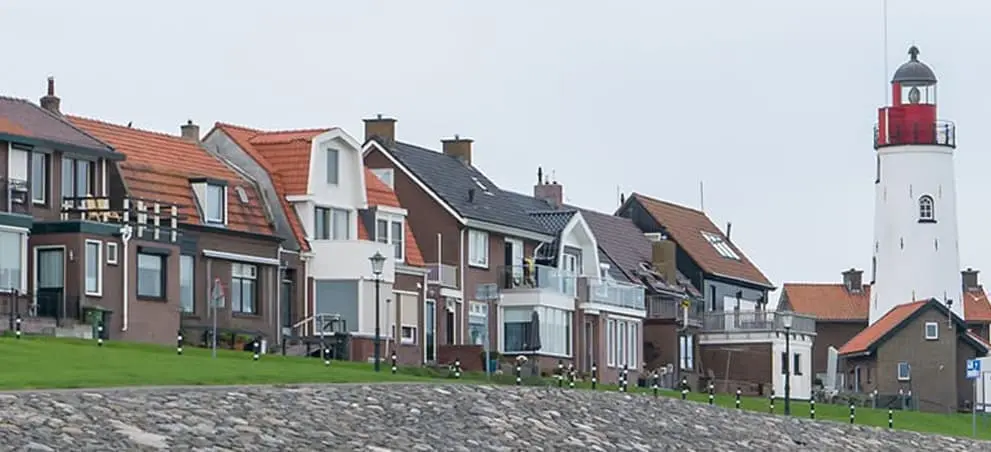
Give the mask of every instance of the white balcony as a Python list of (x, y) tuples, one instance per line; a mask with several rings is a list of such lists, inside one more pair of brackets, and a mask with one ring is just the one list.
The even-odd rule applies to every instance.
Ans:
[(374, 279), (369, 258), (378, 252), (387, 257), (382, 275), (383, 281), (392, 283), (395, 279), (395, 264), (392, 245), (362, 240), (312, 240), (311, 246), (314, 257), (309, 267), (309, 276), (317, 280), (322, 280), (332, 279), (341, 280)]
[(598, 304), (603, 304), (616, 307), (643, 311), (645, 308), (644, 289), (642, 286), (614, 281), (602, 281), (589, 280), (589, 301)]
[(539, 305), (568, 310), (573, 310), (577, 292), (578, 276), (570, 275), (557, 268), (538, 265), (529, 268), (521, 266), (502, 266), (499, 273), (500, 279), (499, 284), (502, 294), (502, 304), (508, 306), (524, 306)]
[(459, 285), (459, 276), (458, 272), (459, 268), (457, 266), (438, 263), (427, 263), (428, 273), (428, 283), (434, 284), (438, 284), (443, 287), (448, 288), (457, 289)]

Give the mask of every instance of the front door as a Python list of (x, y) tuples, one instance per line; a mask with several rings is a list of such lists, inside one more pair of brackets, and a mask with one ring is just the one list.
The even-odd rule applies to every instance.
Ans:
[(455, 313), (452, 308), (445, 309), (446, 315), (446, 343), (449, 345), (455, 345), (455, 334), (456, 330)]
[(64, 316), (62, 310), (64, 294), (64, 249), (38, 249), (37, 254), (37, 260), (35, 264), (36, 286), (36, 296), (35, 300), (38, 316), (60, 318)]
[(583, 364), (583, 371), (587, 372), (591, 372), (591, 364), (595, 362), (595, 344), (598, 342), (595, 340), (594, 329), (594, 325), (593, 320), (590, 319), (585, 321), (584, 326), (585, 361)]
[[(281, 298), (280, 298), (282, 305), (281, 309), (282, 327), (285, 328), (290, 328), (293, 324), (293, 304), (294, 300), (293, 295), (293, 284), (292, 279), (287, 279), (282, 280), (281, 293)], [(289, 334), (293, 334), (291, 331)]]
[(433, 300), (426, 300), (425, 303), (425, 353), (424, 357), (426, 362), (432, 362), (436, 360), (435, 348), (436, 312), (436, 302)]

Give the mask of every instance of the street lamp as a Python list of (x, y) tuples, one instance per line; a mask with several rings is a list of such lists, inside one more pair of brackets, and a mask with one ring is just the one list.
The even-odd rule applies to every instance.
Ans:
[(792, 314), (788, 311), (781, 313), (782, 324), (785, 331), (785, 358), (782, 363), (785, 368), (785, 374), (786, 378), (784, 386), (784, 415), (791, 415), (790, 405), (791, 387), (790, 383), (791, 377), (791, 365), (792, 359), (790, 351), (790, 333), (792, 326)]
[(372, 267), (372, 271), (375, 276), (375, 319), (374, 342), (374, 368), (375, 372), (380, 372), (381, 348), (380, 313), (380, 283), (384, 265), (386, 258), (380, 252), (376, 251), (374, 255), (369, 258)]

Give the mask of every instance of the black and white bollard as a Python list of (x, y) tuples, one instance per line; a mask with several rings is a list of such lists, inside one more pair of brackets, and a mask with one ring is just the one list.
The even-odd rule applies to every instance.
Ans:
[(810, 399), (810, 418), (814, 420), (816, 417), (815, 406), (816, 408), (816, 403), (814, 399)]
[(396, 374), (398, 369), (397, 364), (397, 356), (395, 352), (394, 351), (391, 355), (391, 370), (392, 374)]
[(177, 334), (177, 355), (182, 355), (183, 351), (183, 337), (181, 329)]
[(576, 370), (573, 363), (569, 365), (568, 371), (569, 379), (569, 388), (574, 390), (575, 386), (576, 374)]
[(563, 388), (564, 370), (563, 360), (559, 360), (557, 366), (558, 371), (557, 374), (557, 380), (559, 388)]
[(260, 345), (259, 343), (256, 339), (253, 343), (253, 359), (254, 361), (258, 361), (260, 357)]
[(454, 365), (454, 375), (456, 379), (460, 379), (462, 373), (461, 364), (459, 359), (456, 359)]
[(103, 347), (103, 325), (101, 324), (97, 326), (97, 343), (99, 347)]
[(741, 389), (737, 387), (735, 394), (735, 408), (740, 409), (741, 407)]
[(769, 411), (772, 415), (774, 412), (774, 402), (775, 394), (773, 390), (771, 390), (769, 398)]
[(714, 405), (714, 387), (713, 383), (710, 382), (708, 386), (708, 404), (710, 405)]
[(623, 369), (621, 369), (619, 377), (619, 388), (621, 392), (627, 392), (628, 386), (628, 365), (624, 364)]
[(652, 386), (653, 394), (655, 398), (658, 397), (659, 391), (659, 376), (657, 372), (655, 371), (652, 376), (652, 381), (653, 379)]
[(22, 333), (22, 319), (20, 315), (17, 315), (16, 319), (15, 320), (15, 333), (16, 339), (21, 339)]
[(330, 366), (331, 363), (330, 358), (330, 349), (325, 343), (321, 342), (321, 347), (322, 353), (321, 351), (322, 356), (325, 366)]
[(849, 423), (854, 425), (855, 421), (855, 406), (852, 402), (849, 406)]
[(591, 367), (591, 386), (593, 390), (595, 390), (597, 386), (597, 366), (593, 363)]
[(519, 363), (517, 363), (515, 368), (515, 372), (516, 376), (515, 381), (517, 386), (520, 386), (522, 381), (521, 375), (522, 371), (521, 367)]
[(681, 399), (686, 401), (688, 392), (688, 387), (687, 378), (683, 378), (681, 381)]
[(893, 410), (889, 408), (888, 411), (888, 425), (889, 429), (893, 428)]

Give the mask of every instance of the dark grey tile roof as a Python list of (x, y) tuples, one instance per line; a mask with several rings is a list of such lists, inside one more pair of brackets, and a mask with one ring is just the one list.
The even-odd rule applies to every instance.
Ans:
[[(397, 142), (389, 149), (392, 155), (457, 212), (464, 217), (544, 234), (548, 233), (542, 225), (529, 216), (512, 195), (502, 190), (474, 167), (466, 165), (456, 158), (439, 152), (406, 143)], [(474, 189), (474, 200), (469, 202), (469, 192)]]
[(530, 216), (544, 227), (549, 233), (556, 234), (560, 234), (571, 220), (576, 211), (574, 210), (556, 210), (554, 211), (547, 211), (529, 212)]
[(4, 134), (42, 141), (50, 145), (67, 145), (94, 151), (113, 152), (111, 147), (77, 128), (64, 119), (26, 100), (0, 96), (0, 134)]

